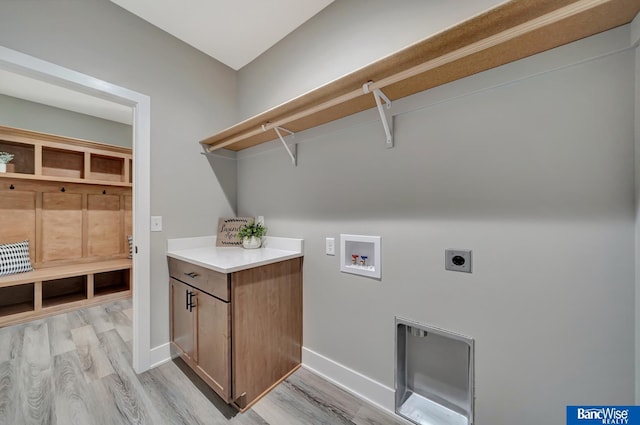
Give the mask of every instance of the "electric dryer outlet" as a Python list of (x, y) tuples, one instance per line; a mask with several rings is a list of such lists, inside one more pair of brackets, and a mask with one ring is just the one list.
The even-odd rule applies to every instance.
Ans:
[(454, 271), (470, 273), (472, 272), (471, 266), (472, 262), (471, 250), (457, 249), (445, 249), (445, 269), (450, 271)]

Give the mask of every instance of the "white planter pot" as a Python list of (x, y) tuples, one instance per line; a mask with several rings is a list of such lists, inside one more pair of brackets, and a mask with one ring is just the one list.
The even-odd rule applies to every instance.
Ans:
[(0, 172), (2, 173), (6, 173), (7, 168), (7, 164), (4, 163), (0, 163)]
[(243, 247), (247, 249), (253, 249), (260, 248), (261, 244), (261, 238), (253, 237), (254, 236), (250, 237), (244, 237), (242, 243), (243, 243)]

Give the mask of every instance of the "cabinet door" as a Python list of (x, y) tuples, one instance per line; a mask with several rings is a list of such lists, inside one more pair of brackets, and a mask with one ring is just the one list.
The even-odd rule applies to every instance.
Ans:
[(202, 292), (197, 292), (196, 311), (197, 331), (196, 337), (198, 369), (208, 377), (213, 389), (228, 403), (230, 392), (230, 312), (229, 303), (222, 301)]
[(189, 311), (188, 304), (190, 296), (189, 294), (195, 292), (189, 287), (174, 279), (170, 279), (171, 295), (171, 340), (178, 349), (188, 358), (195, 361), (195, 324), (194, 319), (195, 315)]

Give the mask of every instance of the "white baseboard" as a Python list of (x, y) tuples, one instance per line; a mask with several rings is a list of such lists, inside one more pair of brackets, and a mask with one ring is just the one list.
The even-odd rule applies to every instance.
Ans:
[[(341, 388), (391, 413), (394, 413), (394, 389), (386, 386), (358, 372), (351, 369), (305, 347), (302, 348), (302, 366)], [(170, 343), (166, 343), (153, 348), (149, 351), (150, 369), (172, 360), (171, 359)]]
[(166, 343), (153, 348), (149, 351), (149, 358), (150, 368), (153, 368), (167, 362), (171, 360), (170, 345), (169, 343)]
[(393, 413), (395, 409), (395, 404), (394, 399), (395, 393), (394, 389), (388, 387), (362, 374), (336, 362), (303, 346), (302, 353), (302, 365), (306, 368), (347, 391), (383, 409)]

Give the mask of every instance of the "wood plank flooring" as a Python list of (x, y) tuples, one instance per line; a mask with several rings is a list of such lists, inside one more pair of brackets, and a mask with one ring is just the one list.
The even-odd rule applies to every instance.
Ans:
[(73, 425), (182, 424), (221, 425), (225, 424), (246, 425), (399, 425), (408, 423), (400, 418), (389, 414), (345, 392), (303, 368), (296, 372), (245, 413), (241, 414), (223, 402), (180, 360), (169, 362), (137, 376), (131, 366), (131, 300), (125, 300), (97, 306), (23, 324), (0, 328), (0, 425)]

